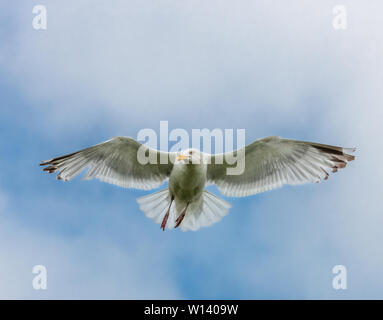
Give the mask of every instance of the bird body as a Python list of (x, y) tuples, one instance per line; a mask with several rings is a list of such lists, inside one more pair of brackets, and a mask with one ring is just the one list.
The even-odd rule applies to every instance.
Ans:
[[(194, 201), (201, 197), (203, 191), (205, 187), (206, 181), (206, 177), (207, 165), (202, 161), (198, 161), (199, 157), (195, 156), (197, 160), (192, 160), (184, 159), (180, 161), (176, 161), (174, 165), (171, 173), (169, 179), (169, 189), (172, 195), (174, 195), (176, 199), (183, 201)], [(188, 149), (181, 154), (188, 154), (191, 152), (192, 154), (199, 153), (197, 150), (192, 150)], [(202, 156), (202, 152), (200, 155)]]
[[(252, 195), (279, 187), (285, 184), (292, 185), (325, 180), (329, 177), (328, 171), (336, 172), (340, 168), (344, 168), (348, 161), (354, 160), (352, 153), (355, 149), (345, 148), (309, 142), (285, 139), (278, 137), (269, 137), (258, 140), (242, 149), (219, 155), (206, 154), (195, 149), (187, 149), (178, 153), (158, 151), (141, 144), (132, 138), (124, 137), (116, 137), (105, 142), (67, 155), (45, 161), (41, 163), (49, 173), (59, 171), (57, 178), (66, 181), (71, 180), (86, 168), (89, 168), (83, 179), (94, 178), (123, 187), (148, 190), (159, 187), (168, 179), (168, 187), (137, 199), (138, 204), (145, 215), (161, 225), (162, 230), (179, 227), (183, 230), (197, 230), (201, 227), (208, 226), (218, 221), (229, 212), (231, 205), (221, 198), (205, 190), (206, 184), (215, 184), (223, 195), (237, 197)], [(139, 155), (148, 153), (154, 154), (154, 162), (140, 161)], [(230, 174), (231, 170), (241, 161), (245, 164), (242, 171), (236, 174)], [(236, 159), (234, 163), (227, 159)]]

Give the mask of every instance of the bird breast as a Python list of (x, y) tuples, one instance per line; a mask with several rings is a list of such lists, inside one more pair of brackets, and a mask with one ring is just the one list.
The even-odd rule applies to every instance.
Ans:
[(201, 196), (205, 186), (206, 180), (206, 165), (202, 164), (175, 164), (169, 178), (169, 188), (172, 194), (177, 198), (182, 201), (191, 202), (197, 200)]

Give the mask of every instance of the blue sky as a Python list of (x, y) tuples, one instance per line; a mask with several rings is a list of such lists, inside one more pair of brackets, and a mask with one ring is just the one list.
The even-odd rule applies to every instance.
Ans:
[[(0, 121), (0, 277), (0, 298), (83, 298), (236, 299), (383, 298), (382, 212), (381, 208), (382, 154), (381, 141), (383, 68), (381, 59), (383, 47), (382, 2), (343, 1), (348, 13), (348, 29), (336, 32), (332, 26), (332, 9), (339, 1), (324, 1), (309, 4), (305, 1), (136, 1), (71, 1), (3, 2), (0, 6), (0, 88), (1, 98)], [(169, 120), (169, 129), (218, 128), (246, 128), (246, 142), (271, 135), (358, 148), (357, 160), (322, 184), (288, 187), (241, 199), (224, 198), (234, 205), (228, 216), (214, 226), (194, 232), (163, 231), (139, 211), (135, 199), (148, 192), (123, 189), (96, 181), (75, 181), (63, 183), (40, 171), (39, 161), (87, 147), (118, 135), (135, 137), (141, 128), (159, 129), (160, 120)], [(39, 32), (32, 28), (33, 4), (45, 4), (48, 12), (48, 30)], [(348, 269), (348, 290), (338, 292), (332, 288), (332, 268), (340, 263)], [(48, 273), (48, 289), (37, 291), (32, 288), (32, 267), (37, 264), (46, 265)]]

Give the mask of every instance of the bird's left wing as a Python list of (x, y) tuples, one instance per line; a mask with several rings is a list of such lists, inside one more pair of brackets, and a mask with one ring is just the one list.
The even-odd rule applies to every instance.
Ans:
[[(63, 156), (42, 162), (40, 165), (45, 166), (44, 171), (51, 173), (58, 171), (57, 179), (67, 181), (71, 180), (86, 168), (89, 168), (83, 179), (89, 179), (96, 178), (102, 181), (127, 188), (132, 188), (148, 190), (158, 187), (168, 178), (172, 169), (175, 156), (175, 153), (169, 153), (155, 150), (143, 145), (132, 138), (124, 137), (115, 137), (103, 143)], [(152, 152), (153, 158), (157, 161), (152, 161), (145, 164), (139, 160), (137, 155), (139, 148), (143, 155)]]
[[(323, 179), (327, 179), (329, 175), (328, 171), (336, 172), (338, 168), (344, 168), (347, 162), (354, 160), (354, 156), (349, 154), (356, 150), (308, 142), (285, 139), (278, 137), (269, 137), (256, 141), (242, 149), (229, 153), (223, 155), (224, 161), (217, 165), (217, 155), (210, 155), (211, 159), (207, 171), (207, 178), (210, 183), (216, 184), (222, 194), (235, 197), (240, 197), (254, 194), (279, 187), (285, 184), (300, 184), (308, 182), (318, 182)], [(238, 175), (227, 175), (227, 169), (236, 167), (239, 161), (244, 161), (244, 171)], [(238, 159), (230, 165), (226, 160), (227, 156)]]

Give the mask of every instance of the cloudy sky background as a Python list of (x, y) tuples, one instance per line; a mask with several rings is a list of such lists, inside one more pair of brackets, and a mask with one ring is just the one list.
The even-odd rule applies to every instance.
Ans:
[[(281, 1), (204, 1), (200, 0), (122, 1), (8, 1), (0, 4), (0, 134), (0, 298), (144, 298), (177, 299), (330, 298), (383, 298), (383, 213), (381, 207), (382, 158), (383, 44), (382, 1)], [(135, 199), (148, 192), (123, 189), (96, 181), (75, 181), (63, 183), (40, 171), (39, 161), (74, 151), (119, 135), (135, 137), (142, 127), (158, 130), (160, 120), (169, 120), (169, 129), (216, 128), (246, 128), (246, 142), (271, 135), (358, 148), (356, 161), (324, 183), (284, 188), (241, 199), (224, 198), (233, 204), (230, 214), (217, 224), (197, 232), (163, 231), (139, 211)], [(37, 31), (32, 28), (32, 9), (34, 4), (45, 4), (48, 11), (48, 31)], [(338, 292), (332, 288), (332, 268), (340, 263), (348, 269), (348, 290)], [(37, 264), (46, 265), (48, 272), (48, 289), (37, 291), (32, 288), (32, 267)], [(332, 27), (333, 7), (339, 3), (347, 6), (348, 30), (337, 31)]]

